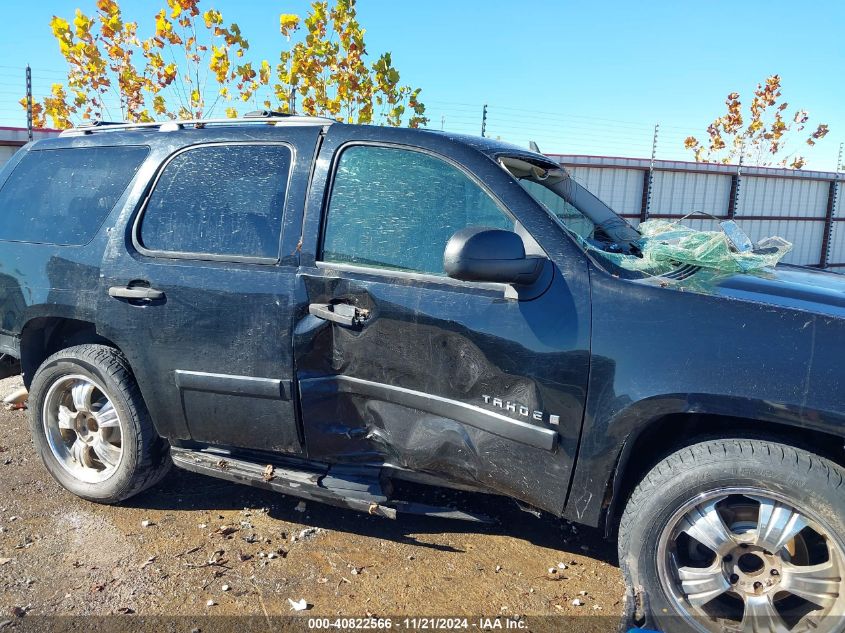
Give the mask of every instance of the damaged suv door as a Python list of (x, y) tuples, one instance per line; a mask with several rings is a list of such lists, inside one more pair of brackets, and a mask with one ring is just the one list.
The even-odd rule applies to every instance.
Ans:
[[(580, 432), (588, 375), (589, 297), (583, 273), (570, 282), (545, 255), (540, 234), (535, 242), (523, 227), (519, 211), (502, 202), (510, 183), (491, 159), (457, 147), (458, 157), (435, 152), (431, 138), (414, 135), (415, 146), (376, 143), (377, 130), (337, 128), (330, 131), (320, 155), (304, 226), (299, 288), (305, 295), (295, 333), (296, 368), (309, 457), (332, 462), (376, 465), (430, 474), (444, 480), (513, 496), (540, 508), (562, 509)], [(444, 276), (444, 249), (455, 232), (472, 226), (521, 232), (527, 249), (545, 262), (542, 276), (535, 286), (519, 295), (507, 284), (460, 281)]]

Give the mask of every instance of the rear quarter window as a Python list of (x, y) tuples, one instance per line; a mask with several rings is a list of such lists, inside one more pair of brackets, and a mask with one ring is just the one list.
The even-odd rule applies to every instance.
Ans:
[(134, 146), (32, 150), (26, 153), (10, 174), (0, 190), (0, 241), (32, 242), (59, 245), (84, 245), (92, 239), (133, 178), (149, 152), (147, 147)]

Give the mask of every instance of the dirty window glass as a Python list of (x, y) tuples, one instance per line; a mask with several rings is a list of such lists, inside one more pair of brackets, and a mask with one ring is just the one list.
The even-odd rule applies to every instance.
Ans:
[(28, 151), (16, 166), (0, 190), (0, 240), (43, 243), (59, 245), (82, 245), (91, 240), (115, 205), (149, 152), (146, 147), (124, 146), (115, 147), (80, 148)]
[(447, 241), (458, 230), (469, 225), (514, 230), (514, 223), (479, 186), (460, 170), (444, 161), (424, 153), (402, 149), (365, 146), (356, 146), (343, 151), (337, 168), (324, 231), (323, 259), (330, 262), (347, 263), (443, 275), (443, 255)]
[(594, 223), (569, 202), (556, 192), (539, 182), (524, 178), (519, 180), (520, 184), (532, 197), (554, 215), (569, 229), (583, 238), (589, 238), (593, 233), (595, 227)]
[(285, 145), (231, 145), (199, 147), (179, 154), (164, 169), (150, 197), (140, 226), (140, 241), (145, 248), (156, 251), (241, 257), (277, 258), (288, 174), (291, 162), (291, 152)]

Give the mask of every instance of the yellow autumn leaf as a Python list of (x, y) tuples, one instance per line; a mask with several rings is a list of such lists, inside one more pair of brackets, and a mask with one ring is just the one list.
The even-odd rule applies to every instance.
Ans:
[(299, 16), (292, 14), (280, 14), (280, 31), (283, 35), (288, 36), (298, 28), (300, 20)]

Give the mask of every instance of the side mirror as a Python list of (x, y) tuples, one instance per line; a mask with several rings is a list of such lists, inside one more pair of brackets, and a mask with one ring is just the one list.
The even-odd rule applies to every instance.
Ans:
[(543, 268), (544, 259), (540, 257), (527, 257), (522, 239), (518, 234), (510, 231), (480, 227), (467, 227), (456, 232), (447, 243), (444, 254), (444, 270), (449, 277), (466, 281), (494, 282), (521, 285), (530, 284), (537, 280)]

